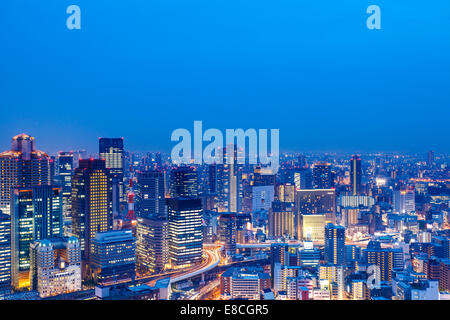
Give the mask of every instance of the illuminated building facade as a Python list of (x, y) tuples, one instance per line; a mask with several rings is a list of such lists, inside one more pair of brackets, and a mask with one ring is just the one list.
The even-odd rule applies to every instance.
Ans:
[(363, 250), (363, 254), (365, 262), (369, 265), (377, 265), (380, 269), (380, 281), (392, 281), (392, 272), (394, 265), (394, 250), (389, 248), (381, 248), (381, 244), (376, 241), (370, 241), (366, 249)]
[(345, 277), (344, 272), (344, 267), (330, 264), (319, 265), (319, 280), (326, 280), (328, 289), (330, 291), (330, 295), (331, 299), (336, 300), (343, 300), (344, 296), (344, 288), (345, 284), (344, 281)]
[(62, 236), (62, 202), (61, 189), (50, 186), (45, 185), (29, 188), (22, 188), (14, 189), (12, 200), (11, 222), (12, 234), (12, 267), (13, 287), (16, 288), (28, 287), (30, 263), (30, 257), (29, 248), (31, 243), (35, 240), (45, 239)]
[(124, 188), (124, 138), (99, 138), (99, 158), (105, 160), (105, 167), (109, 170), (112, 182), (112, 209), (115, 216), (120, 212), (120, 202), (127, 202), (126, 195)]
[(9, 215), (4, 214), (0, 212), (0, 296), (11, 293), (11, 220)]
[(354, 155), (350, 161), (350, 167), (351, 165), (350, 174), (350, 181), (352, 193), (352, 195), (359, 195), (361, 192), (361, 179), (362, 175), (361, 160), (357, 155)]
[(11, 150), (0, 153), (0, 209), (5, 214), (10, 214), (11, 198), (13, 189), (22, 187), (27, 188), (34, 186), (45, 185), (49, 185), (51, 182), (50, 157), (45, 153), (35, 149), (35, 138), (25, 134), (20, 134), (12, 138)]
[(167, 209), (165, 199), (165, 185), (163, 172), (154, 170), (156, 171), (146, 171), (138, 172), (137, 177), (137, 215), (140, 217), (147, 217), (151, 216), (162, 217), (167, 217)]
[(163, 218), (153, 217), (137, 217), (136, 238), (137, 238), (136, 245), (136, 269), (140, 274), (155, 273), (163, 272), (167, 267), (169, 262), (168, 243), (168, 220)]
[(222, 164), (217, 164), (216, 167), (217, 171), (216, 178), (216, 184), (218, 196), (218, 208), (219, 212), (232, 212), (237, 213), (241, 211), (243, 193), (242, 174), (242, 165), (237, 163), (238, 161), (238, 154), (239, 152), (236, 145), (231, 144), (226, 147), (218, 151), (223, 160)]
[(264, 186), (253, 186), (252, 189), (252, 208), (253, 212), (262, 211), (268, 211), (271, 207), (272, 203), (274, 200), (274, 186), (272, 185), (268, 185)]
[(221, 291), (221, 295), (227, 296), (233, 299), (252, 299), (256, 300), (260, 299), (260, 296), (263, 291), (270, 288), (270, 275), (264, 272), (263, 267), (249, 267), (245, 268), (231, 268), (225, 271), (221, 276), (220, 285)]
[(184, 166), (174, 169), (171, 173), (170, 194), (171, 198), (183, 197), (187, 198), (194, 197), (194, 198), (198, 196), (198, 181), (197, 172), (191, 167)]
[(324, 241), (324, 230), (326, 223), (326, 216), (323, 214), (307, 214), (302, 216), (299, 224), (300, 228), (299, 230), (300, 238), (304, 240), (317, 241)]
[(131, 230), (119, 230), (117, 231), (97, 232), (92, 242), (92, 250), (90, 258), (90, 265), (97, 283), (101, 285), (113, 284), (124, 281), (134, 280), (135, 276), (136, 258), (136, 240)]
[(63, 217), (70, 217), (71, 211), (71, 189), (72, 185), (73, 165), (73, 152), (59, 152), (56, 161), (56, 174), (59, 184), (62, 188), (62, 193)]
[(406, 188), (404, 189), (396, 190), (394, 191), (393, 202), (393, 206), (395, 211), (401, 214), (410, 214), (415, 211), (415, 193), (414, 188)]
[(236, 253), (236, 235), (237, 229), (236, 225), (237, 223), (237, 219), (236, 214), (232, 213), (223, 213), (219, 216), (218, 225), (218, 231), (219, 239), (224, 245), (224, 253), (227, 258), (233, 257)]
[(79, 242), (75, 236), (68, 238), (60, 238), (40, 240), (32, 244), (30, 249), (32, 260), (30, 276), (30, 281), (32, 289), (37, 290), (41, 298), (49, 297), (81, 290), (81, 250)]
[(334, 184), (331, 169), (331, 164), (329, 163), (320, 162), (313, 165), (313, 183), (314, 189), (330, 189), (334, 187)]
[(105, 232), (111, 230), (113, 223), (111, 194), (112, 196), (111, 179), (108, 168), (107, 170), (105, 166), (105, 160), (89, 159), (83, 159), (79, 161), (79, 166), (75, 171), (72, 181), (72, 222), (73, 234), (79, 238), (82, 252), (82, 256), (84, 260), (88, 261), (91, 249), (91, 243), (97, 232)]
[(269, 236), (276, 238), (283, 237), (293, 238), (296, 234), (295, 225), (295, 212), (294, 203), (288, 202), (274, 201), (268, 215), (268, 222)]
[(325, 227), (325, 258), (326, 262), (330, 264), (339, 265), (343, 266), (345, 262), (345, 228), (341, 226), (329, 223)]
[(170, 263), (172, 267), (179, 267), (192, 265), (201, 262), (202, 258), (203, 242), (203, 226), (202, 222), (203, 214), (201, 199), (185, 198), (174, 198), (172, 199), (167, 199), (168, 206), (169, 234), (169, 253)]

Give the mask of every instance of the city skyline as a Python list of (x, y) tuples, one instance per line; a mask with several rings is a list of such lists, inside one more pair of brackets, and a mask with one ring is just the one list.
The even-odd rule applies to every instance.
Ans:
[[(0, 304), (6, 300), (37, 301), (40, 306), (51, 300), (113, 302), (112, 309), (139, 314), (135, 306), (122, 308), (114, 302), (133, 300), (161, 312), (167, 318), (191, 316), (214, 318), (275, 317), (286, 314), (288, 304), (303, 315), (303, 301), (330, 302), (332, 316), (336, 316), (335, 301), (413, 301), (450, 300), (450, 143), (448, 129), (450, 114), (450, 1), (440, 0), (428, 3), (418, 0), (332, 0), (310, 1), (286, 0), (129, 0), (125, 1), (47, 0), (45, 4), (8, 0), (0, 2), (0, 71)], [(320, 306), (312, 304), (313, 312), (321, 311)], [(62, 315), (48, 310), (41, 314)]]

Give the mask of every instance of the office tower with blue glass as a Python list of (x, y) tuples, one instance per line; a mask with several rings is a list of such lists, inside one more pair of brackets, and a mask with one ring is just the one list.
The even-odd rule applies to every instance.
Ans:
[(191, 266), (202, 261), (203, 241), (203, 211), (201, 199), (191, 198), (172, 198), (167, 200), (168, 205), (169, 235), (169, 256), (171, 266), (175, 268)]
[(136, 256), (136, 240), (131, 230), (120, 230), (116, 231), (97, 232), (92, 242), (92, 250), (90, 260), (90, 266), (93, 272), (95, 281), (101, 285), (114, 284), (120, 282), (134, 280), (135, 276)]
[(35, 240), (48, 239), (62, 236), (62, 200), (61, 189), (56, 187), (44, 185), (27, 188), (17, 188), (13, 190), (11, 218), (12, 240), (12, 284), (15, 289), (27, 288), (29, 284), (30, 254), (29, 249), (31, 243)]
[(99, 158), (105, 160), (105, 167), (109, 170), (112, 181), (112, 202), (113, 208), (112, 208), (114, 216), (119, 215), (121, 210), (120, 204), (127, 202), (124, 186), (124, 138), (99, 138)]
[(329, 223), (325, 227), (325, 259), (328, 264), (344, 266), (345, 262), (345, 228), (341, 226)]
[(142, 217), (162, 217), (167, 218), (167, 209), (165, 197), (165, 188), (164, 173), (161, 171), (154, 170), (152, 171), (141, 171), (137, 173), (137, 189), (136, 193), (137, 197), (136, 201), (137, 211), (137, 216)]

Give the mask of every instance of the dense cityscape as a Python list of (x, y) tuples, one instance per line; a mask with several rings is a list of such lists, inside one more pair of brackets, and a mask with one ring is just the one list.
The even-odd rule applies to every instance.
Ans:
[(98, 138), (98, 153), (90, 154), (84, 150), (61, 151), (53, 155), (46, 153), (38, 138), (23, 133), (12, 137), (10, 150), (0, 153), (0, 300), (450, 300), (450, 191), (449, 156), (430, 150), (415, 154), (389, 153), (282, 153), (279, 160), (280, 168), (276, 173), (259, 164), (238, 164), (236, 159), (242, 150), (232, 143), (218, 151), (225, 161), (217, 164), (173, 165), (169, 155), (158, 152), (139, 153), (127, 150), (125, 138)]

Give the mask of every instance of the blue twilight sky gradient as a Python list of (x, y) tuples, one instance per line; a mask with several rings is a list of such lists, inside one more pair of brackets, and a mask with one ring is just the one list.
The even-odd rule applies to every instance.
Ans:
[[(0, 150), (8, 149), (12, 135), (23, 132), (36, 136), (38, 148), (51, 152), (83, 148), (96, 153), (99, 136), (125, 137), (126, 148), (136, 151), (169, 150), (175, 144), (170, 141), (171, 132), (178, 127), (193, 129), (193, 120), (203, 120), (203, 128), (280, 128), (280, 149), (304, 151), (426, 151), (449, 152), (450, 86), (450, 0), (114, 0), (1, 0), (0, 8)], [(66, 29), (66, 7), (71, 4), (80, 5), (82, 12), (82, 31)], [(366, 8), (371, 4), (380, 5), (382, 12), (382, 30), (372, 31), (366, 28)]]

